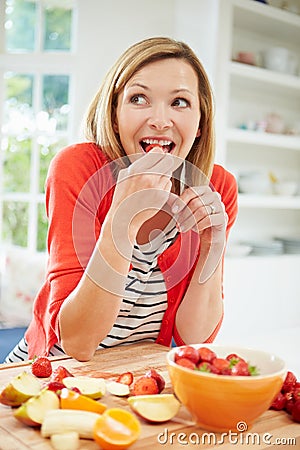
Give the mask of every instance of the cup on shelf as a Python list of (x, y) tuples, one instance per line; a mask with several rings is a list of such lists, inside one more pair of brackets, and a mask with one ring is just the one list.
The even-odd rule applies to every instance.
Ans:
[(268, 177), (261, 173), (257, 171), (251, 171), (245, 172), (239, 174), (238, 180), (239, 192), (250, 195), (265, 195), (270, 194), (271, 188), (270, 181)]
[(262, 52), (263, 58), (263, 65), (266, 69), (278, 72), (292, 75), (296, 75), (298, 71), (299, 60), (296, 54), (284, 47), (272, 47)]
[(274, 183), (273, 184), (273, 192), (275, 195), (292, 196), (296, 195), (298, 191), (298, 183), (295, 181), (278, 181)]

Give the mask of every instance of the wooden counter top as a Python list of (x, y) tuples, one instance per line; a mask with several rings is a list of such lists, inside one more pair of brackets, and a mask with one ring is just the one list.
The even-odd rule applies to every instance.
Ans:
[[(224, 450), (235, 449), (257, 449), (261, 450), (280, 447), (295, 450), (300, 448), (300, 425), (292, 421), (289, 415), (285, 412), (268, 411), (258, 419), (252, 429), (239, 435), (239, 439), (243, 438), (245, 442), (237, 441), (237, 435), (226, 436), (221, 443), (221, 434), (216, 434), (208, 439), (207, 432), (195, 425), (186, 409), (182, 406), (176, 418), (163, 424), (149, 424), (140, 419), (142, 430), (140, 438), (130, 449), (135, 450), (141, 449), (148, 450), (160, 449), (209, 448)], [(111, 349), (98, 351), (91, 361), (82, 363), (67, 357), (50, 357), (53, 368), (63, 364), (73, 375), (87, 375), (113, 379), (117, 375), (126, 371), (131, 371), (135, 377), (142, 375), (151, 367), (161, 372), (167, 382), (164, 393), (172, 392), (165, 360), (168, 348), (155, 344), (135, 344), (135, 345), (115, 347)], [(10, 407), (0, 405), (0, 450), (52, 450), (50, 440), (41, 437), (39, 430), (25, 426), (14, 418)], [(21, 363), (17, 364), (0, 364), (0, 387), (7, 384), (11, 378), (24, 370), (30, 371), (30, 364)], [(126, 398), (120, 398), (106, 394), (100, 401), (110, 406), (123, 407), (130, 410)], [(93, 441), (81, 439), (80, 450), (96, 450), (100, 447)], [(198, 438), (198, 445), (194, 443)]]

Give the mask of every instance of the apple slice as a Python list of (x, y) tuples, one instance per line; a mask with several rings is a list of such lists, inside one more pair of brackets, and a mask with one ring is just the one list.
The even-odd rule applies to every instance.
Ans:
[(18, 409), (14, 411), (14, 416), (21, 422), (27, 425), (32, 426), (40, 426), (44, 419), (45, 414), (48, 410), (59, 409), (59, 400), (57, 396), (54, 392), (47, 389), (44, 389), (37, 395), (31, 398), (21, 405)]
[(35, 376), (28, 372), (24, 371), (18, 375), (13, 378), (2, 390), (0, 394), (0, 403), (5, 405), (14, 407), (19, 406), (30, 398), (36, 395), (41, 391), (42, 387), (41, 383)]
[(106, 390), (106, 384), (104, 378), (99, 378), (84, 376), (73, 376), (71, 377), (67, 377), (63, 379), (63, 383), (67, 388), (71, 389), (75, 387), (79, 389), (80, 393), (94, 399), (99, 399), (105, 394)]
[(125, 396), (129, 395), (130, 391), (129, 386), (125, 384), (115, 381), (111, 381), (106, 383), (106, 388), (109, 393), (116, 396)]
[(175, 417), (179, 410), (180, 404), (173, 394), (156, 394), (152, 395), (142, 395), (129, 397), (128, 400), (129, 404), (133, 411), (143, 418), (149, 421), (158, 423), (167, 421)]

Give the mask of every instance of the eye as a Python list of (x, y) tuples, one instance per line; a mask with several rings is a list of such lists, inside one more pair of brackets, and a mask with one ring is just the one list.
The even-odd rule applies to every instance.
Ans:
[(172, 106), (173, 106), (181, 108), (185, 108), (190, 106), (190, 102), (187, 100), (183, 98), (177, 98), (173, 101)]
[(136, 94), (134, 95), (130, 98), (130, 102), (134, 104), (141, 105), (143, 105), (147, 103), (146, 98), (145, 99), (144, 95), (140, 94)]

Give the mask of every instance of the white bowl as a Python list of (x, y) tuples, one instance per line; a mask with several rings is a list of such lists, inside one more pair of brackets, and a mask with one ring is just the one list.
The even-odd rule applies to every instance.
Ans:
[(296, 195), (296, 194), (298, 190), (298, 183), (294, 181), (281, 181), (274, 183), (273, 190), (273, 191), (275, 195), (284, 195), (291, 196)]

